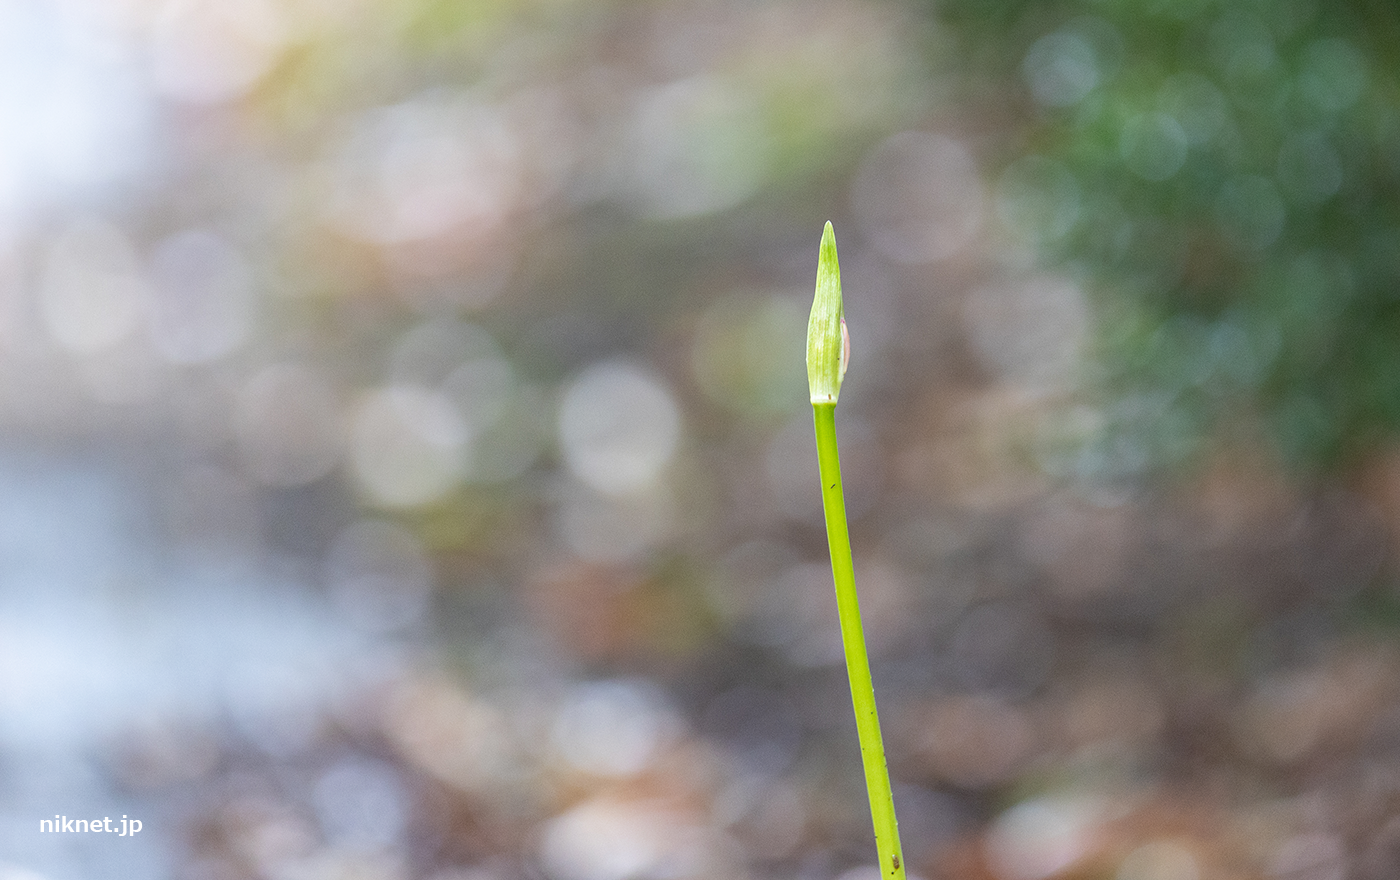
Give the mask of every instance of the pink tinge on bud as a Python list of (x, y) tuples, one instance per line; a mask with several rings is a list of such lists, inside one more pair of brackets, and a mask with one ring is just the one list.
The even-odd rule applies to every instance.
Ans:
[(838, 377), (838, 381), (843, 378), (846, 371), (850, 355), (850, 340), (849, 335), (844, 317), (840, 318), (840, 326), (842, 342), (842, 351)]

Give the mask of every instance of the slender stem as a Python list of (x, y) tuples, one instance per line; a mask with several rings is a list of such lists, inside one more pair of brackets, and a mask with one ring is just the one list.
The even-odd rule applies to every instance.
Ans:
[(835, 430), (834, 403), (813, 403), (823, 502), (842, 637), (881, 871), (882, 875), (900, 880), (906, 876), (885, 754), (879, 722), (855, 583)]

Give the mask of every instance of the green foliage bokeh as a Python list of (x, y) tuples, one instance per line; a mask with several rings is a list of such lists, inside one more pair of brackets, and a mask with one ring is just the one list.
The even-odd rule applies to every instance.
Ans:
[(966, 87), (999, 102), (1011, 120), (997, 177), (1001, 220), (1047, 260), (1081, 277), (1095, 297), (1099, 324), (1096, 385), (1111, 393), (1106, 419), (1139, 453), (1130, 459), (1160, 463), (1188, 457), (1209, 437), (1267, 443), (1284, 461), (1307, 471), (1337, 469), (1400, 434), (1400, 7), (1384, 2), (1086, 0), (1056, 3), (947, 0), (935, 8), (958, 39)]

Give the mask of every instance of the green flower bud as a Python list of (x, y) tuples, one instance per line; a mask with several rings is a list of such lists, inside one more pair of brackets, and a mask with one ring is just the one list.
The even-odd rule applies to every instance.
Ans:
[(810, 315), (807, 339), (807, 365), (811, 403), (835, 403), (838, 399), (840, 387), (849, 359), (850, 345), (844, 317), (839, 267), (832, 223), (827, 222), (821, 240), (814, 301)]

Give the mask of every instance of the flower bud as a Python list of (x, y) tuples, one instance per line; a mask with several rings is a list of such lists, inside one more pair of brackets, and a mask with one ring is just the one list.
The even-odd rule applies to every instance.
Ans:
[(826, 222), (820, 246), (814, 301), (810, 315), (807, 339), (807, 366), (811, 403), (836, 403), (849, 358), (850, 346), (844, 315), (838, 259), (832, 223)]

